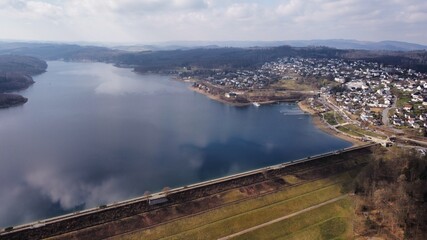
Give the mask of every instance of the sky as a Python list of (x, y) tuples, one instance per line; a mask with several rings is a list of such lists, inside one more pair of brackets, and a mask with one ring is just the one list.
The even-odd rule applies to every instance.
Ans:
[(393, 40), (427, 44), (427, 1), (423, 0), (268, 0), (261, 1), (219, 0), (49, 0), (0, 0), (0, 39), (9, 40), (62, 41), (71, 42), (145, 43), (175, 41), (268, 41), (291, 40), (332, 39), (353, 39), (370, 41)]

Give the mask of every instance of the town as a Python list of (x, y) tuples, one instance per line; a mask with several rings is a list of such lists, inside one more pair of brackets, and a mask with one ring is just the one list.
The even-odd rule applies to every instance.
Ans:
[[(341, 120), (352, 120), (346, 122), (368, 129), (367, 125), (388, 127), (395, 133), (409, 133), (414, 136), (425, 136), (427, 127), (427, 74), (408, 69), (361, 60), (349, 60), (322, 58), (285, 57), (272, 62), (265, 63), (257, 69), (237, 70), (209, 70), (181, 71), (178, 76), (182, 79), (195, 81), (193, 87), (197, 88), (208, 94), (222, 95), (229, 99), (237, 98), (247, 92), (265, 91), (271, 89), (277, 91), (290, 90), (279, 86), (278, 82), (294, 81), (301, 85), (311, 85), (313, 90), (311, 95), (308, 99), (311, 108), (324, 117), (325, 121), (331, 125), (337, 125), (339, 130), (345, 129)], [(333, 113), (333, 120), (329, 115), (334, 111), (340, 114)]]
[(362, 61), (346, 61), (334, 59), (310, 59), (288, 58), (279, 60), (278, 62), (266, 64), (270, 69), (274, 69), (279, 72), (296, 72), (299, 76), (308, 78), (311, 77), (318, 79), (327, 78), (336, 82), (326, 87), (321, 87), (321, 93), (331, 102), (350, 116), (354, 116), (363, 123), (368, 123), (374, 125), (392, 125), (401, 129), (410, 128), (418, 129), (425, 128), (420, 133), (424, 136), (427, 125), (426, 117), (427, 95), (427, 74), (420, 73), (410, 69), (403, 69), (398, 67), (386, 66), (377, 63)]
[(192, 72), (179, 72), (179, 77), (182, 79), (190, 79), (195, 77), (199, 79), (203, 79), (208, 82), (215, 85), (222, 86), (232, 89), (237, 90), (262, 89), (267, 87), (271, 84), (277, 81), (283, 77), (283, 73), (282, 75), (281, 72), (277, 72), (267, 68), (262, 67), (262, 68), (254, 70), (208, 70), (202, 71), (200, 70)]

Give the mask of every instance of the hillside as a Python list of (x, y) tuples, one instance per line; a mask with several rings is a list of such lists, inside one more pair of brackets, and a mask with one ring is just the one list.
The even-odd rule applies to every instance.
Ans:
[(45, 43), (29, 43), (21, 42), (19, 43), (0, 43), (0, 54), (6, 54), (21, 55), (30, 56), (46, 60), (55, 60), (78, 61), (82, 60), (97, 61), (111, 62), (116, 55), (123, 52), (122, 51), (114, 50), (105, 47), (93, 46), (82, 46), (74, 44), (67, 44)]
[(323, 58), (332, 58), (354, 60), (366, 60), (380, 63), (388, 65), (394, 65), (413, 69), (422, 72), (427, 72), (427, 51), (411, 51), (407, 52), (395, 51), (377, 51), (355, 50), (345, 50), (323, 47), (305, 47), (299, 48), (287, 46), (280, 47), (258, 48), (231, 48), (197, 49), (149, 52), (130, 53), (119, 55), (116, 59), (116, 63), (120, 65), (125, 65), (136, 66), (135, 70), (139, 72), (168, 70), (168, 71), (184, 67), (209, 68), (207, 69), (218, 68), (225, 69), (229, 68), (248, 69), (258, 67), (269, 61), (274, 61), (279, 58), (286, 57)]
[(28, 88), (34, 82), (31, 76), (35, 75), (40, 74), (46, 71), (47, 67), (47, 63), (46, 62), (33, 57), (10, 55), (0, 55), (0, 108), (5, 108), (25, 103), (28, 99), (19, 95), (15, 94), (4, 94), (7, 92), (22, 90)]
[(41, 60), (34, 57), (23, 56), (13, 55), (0, 55), (0, 73), (16, 73), (28, 75), (33, 75), (40, 74), (46, 71), (47, 67), (47, 63)]
[(387, 239), (397, 238), (398, 239), (425, 239), (427, 228), (427, 160), (426, 156), (414, 150), (407, 150), (400, 148), (393, 148), (389, 150), (381, 149), (373, 154), (374, 157), (364, 169), (360, 173), (355, 180), (356, 219), (355, 229), (357, 234), (366, 237), (377, 237), (381, 236)]
[(5, 108), (22, 104), (26, 103), (28, 100), (28, 99), (20, 95), (16, 94), (10, 94), (0, 93), (0, 108)]
[(33, 84), (34, 82), (31, 76), (18, 73), (10, 73), (0, 72), (0, 92), (7, 92), (21, 90), (26, 88)]
[(214, 68), (251, 68), (260, 66), (266, 62), (275, 60), (280, 57), (289, 56), (314, 57), (319, 58), (334, 58), (338, 57), (342, 54), (342, 50), (326, 48), (295, 48), (287, 46), (270, 48), (234, 48), (198, 49), (184, 50), (162, 51), (153, 52), (131, 53), (120, 55), (117, 60), (117, 64), (138, 66), (134, 69), (139, 72), (165, 70), (169, 70), (180, 67)]
[[(328, 58), (333, 58), (357, 60), (367, 60), (382, 63), (388, 65), (395, 65), (413, 69), (422, 72), (427, 72), (427, 53), (423, 45), (410, 44), (399, 42), (386, 42), (372, 43), (344, 40), (318, 40), (311, 42), (307, 41), (299, 44), (292, 42), (277, 42), (291, 45), (250, 47), (221, 47), (209, 45), (205, 46), (187, 47), (183, 49), (169, 50), (173, 47), (164, 48), (160, 47), (150, 48), (139, 47), (134, 48), (130, 47), (111, 48), (96, 46), (82, 46), (74, 44), (34, 43), (0, 43), (0, 54), (15, 54), (31, 56), (46, 60), (87, 61), (109, 62), (119, 66), (132, 67), (139, 72), (156, 72), (171, 73), (182, 70), (183, 67), (192, 67), (208, 69), (246, 68), (255, 68), (266, 62), (276, 60), (283, 57)], [(390, 47), (353, 47), (356, 49), (341, 49), (362, 44), (388, 46)], [(129, 49), (137, 49), (145, 51), (123, 51)], [(180, 48), (176, 46), (172, 48)]]
[(363, 41), (348, 39), (315, 39), (311, 40), (294, 40), (272, 41), (173, 41), (151, 44), (139, 44), (128, 46), (123, 45), (113, 47), (116, 49), (120, 49), (128, 51), (145, 50), (150, 50), (154, 51), (163, 50), (167, 50), (203, 48), (217, 48), (228, 47), (243, 48), (256, 47), (274, 47), (286, 45), (294, 47), (299, 47), (322, 46), (331, 48), (352, 50), (393, 51), (406, 51), (427, 50), (427, 46), (419, 44), (399, 41), (381, 41), (377, 42), (369, 41)]

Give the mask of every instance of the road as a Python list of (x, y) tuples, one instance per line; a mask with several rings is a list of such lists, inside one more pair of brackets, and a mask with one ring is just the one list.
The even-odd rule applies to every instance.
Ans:
[(244, 230), (224, 237), (217, 239), (220, 240), (227, 240), (242, 235), (246, 233), (251, 232), (256, 230), (270, 225), (290, 218), (304, 213), (310, 211), (328, 204), (333, 203), (340, 200), (345, 198), (348, 195), (343, 195), (329, 200), (325, 202), (315, 205), (299, 211), (273, 220)]
[(349, 117), (348, 116), (342, 108), (338, 106), (331, 102), (329, 98), (325, 96), (324, 95), (321, 99), (321, 101), (325, 106), (329, 108), (335, 112), (339, 112), (342, 117), (349, 123), (351, 123), (359, 125), (360, 123), (357, 121), (353, 120)]
[(382, 119), (383, 125), (389, 129), (397, 134), (403, 134), (403, 131), (396, 129), (392, 126), (390, 125), (389, 118), (389, 111), (394, 108), (396, 108), (396, 104), (398, 99), (397, 100), (397, 96), (396, 98), (393, 102), (392, 106), (384, 109), (382, 112)]
[(425, 141), (418, 140), (410, 138), (404, 137), (398, 137), (398, 139), (406, 141), (411, 141), (418, 144), (425, 146), (427, 146), (427, 142)]
[[(338, 126), (342, 126), (348, 124), (352, 124), (360, 126), (360, 122), (355, 120), (350, 119), (346, 113), (343, 109), (332, 102), (327, 96), (324, 95), (319, 98), (319, 102), (323, 104), (327, 108), (328, 108), (336, 113), (338, 113), (348, 122), (335, 125), (334, 126), (330, 125), (323, 119), (324, 121), (330, 128), (347, 136), (355, 138), (354, 136), (351, 136), (337, 129)], [(392, 106), (383, 110), (382, 115), (382, 120), (384, 124), (382, 131), (373, 131), (381, 135), (388, 136), (384, 131), (393, 133), (398, 134), (404, 134), (404, 131), (395, 128), (389, 124), (389, 117), (388, 117), (390, 109), (396, 108), (397, 101), (397, 97), (393, 102)], [(398, 139), (405, 141), (409, 141), (423, 146), (427, 146), (427, 140), (414, 139), (412, 138), (399, 136)], [(385, 144), (390, 141), (387, 139), (382, 139), (367, 135), (363, 134), (365, 138), (373, 141), (378, 143)], [(404, 144), (408, 147), (414, 144)], [(380, 126), (376, 129), (381, 128)]]
[(382, 119), (383, 125), (389, 127), (390, 123), (389, 122), (389, 112), (391, 108), (394, 108), (394, 106), (386, 108), (382, 111)]

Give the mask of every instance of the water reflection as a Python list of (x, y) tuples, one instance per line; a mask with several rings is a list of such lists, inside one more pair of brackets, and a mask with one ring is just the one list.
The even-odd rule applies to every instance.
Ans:
[(238, 172), (349, 146), (347, 142), (341, 141), (314, 128), (309, 115), (303, 115), (294, 104), (239, 108), (223, 105), (187, 89), (188, 85), (172, 80), (166, 76), (150, 75), (139, 75), (127, 69), (119, 69), (107, 64), (50, 62), (48, 72), (35, 78), (36, 85), (20, 93), (30, 99), (24, 106), (0, 111), (0, 226), (12, 225), (52, 216), (82, 208), (92, 207), (141, 195), (146, 191), (157, 191), (166, 186), (175, 187)]

